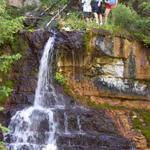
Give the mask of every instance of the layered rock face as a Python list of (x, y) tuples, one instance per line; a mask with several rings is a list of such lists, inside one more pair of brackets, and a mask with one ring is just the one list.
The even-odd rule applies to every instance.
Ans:
[(62, 45), (61, 40), (58, 42), (59, 52), (60, 57), (57, 63), (58, 69), (61, 72), (69, 79), (68, 86), (72, 88), (72, 92), (76, 95), (84, 97), (84, 99), (89, 99), (97, 104), (109, 104), (115, 106), (120, 106), (136, 108), (141, 108), (150, 109), (150, 86), (149, 88), (150, 80), (150, 74), (149, 70), (150, 66), (148, 59), (148, 49), (147, 49), (135, 40), (118, 36), (113, 36), (109, 33), (105, 33), (105, 31), (94, 31), (87, 31), (87, 33), (81, 33), (77, 36), (74, 34), (66, 34), (65, 43), (70, 43), (70, 45), (66, 48), (67, 45)]
[[(133, 40), (117, 36), (112, 36), (111, 34), (100, 31), (91, 30), (93, 31), (81, 32), (59, 32), (56, 34), (55, 49), (55, 60), (54, 67), (55, 71), (60, 72), (66, 77), (68, 78), (67, 86), (69, 89), (68, 94), (71, 94), (75, 99), (81, 103), (85, 103), (90, 100), (95, 102), (97, 104), (108, 104), (116, 106), (122, 106), (138, 108), (145, 108), (149, 109), (149, 80), (150, 74), (143, 69), (149, 68), (149, 62), (147, 58), (147, 50), (139, 43)], [(70, 108), (71, 102), (73, 106), (74, 104), (73, 100), (64, 93), (63, 88), (58, 92), (61, 92), (65, 98), (68, 107), (65, 111), (63, 110), (57, 111), (55, 118), (57, 120), (60, 132), (58, 130), (59, 135), (57, 141), (58, 147), (62, 150), (73, 150), (78, 149), (87, 150), (94, 149), (92, 150), (101, 149), (119, 150), (121, 149), (128, 150), (135, 146), (139, 149), (143, 150), (148, 146), (144, 136), (138, 131), (133, 129), (129, 110), (113, 110), (101, 109), (101, 110)], [(34, 100), (34, 92), (36, 87), (39, 62), (45, 42), (52, 33), (44, 30), (39, 30), (33, 33), (28, 33), (24, 32), (18, 39), (21, 47), (23, 56), (19, 63), (15, 64), (13, 69), (12, 78), (16, 81), (15, 83), (14, 90), (10, 98), (8, 103), (10, 107), (8, 113), (5, 115), (13, 115), (13, 111), (15, 107), (21, 108), (32, 104)], [(70, 134), (59, 134), (65, 132)], [(56, 85), (56, 89), (61, 86)]]

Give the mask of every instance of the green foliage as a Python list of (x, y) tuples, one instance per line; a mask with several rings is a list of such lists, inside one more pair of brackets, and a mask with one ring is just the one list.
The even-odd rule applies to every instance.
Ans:
[(3, 111), (5, 109), (2, 107), (0, 107), (0, 111)]
[[(133, 35), (138, 39), (142, 41), (147, 45), (150, 45), (150, 17), (145, 17), (147, 18), (142, 17), (139, 15), (137, 13), (133, 8), (125, 6), (126, 5), (120, 4), (117, 7), (113, 8), (112, 13), (112, 24), (117, 27), (118, 26), (124, 29), (125, 29)], [(148, 8), (144, 6), (146, 5), (144, 4), (139, 7), (143, 7), (146, 9)]]
[[(150, 2), (144, 2), (140, 4), (139, 7), (141, 9), (144, 11), (149, 11), (150, 9)], [(149, 15), (150, 15), (150, 14), (149, 13)]]
[(5, 55), (0, 56), (0, 72), (7, 73), (9, 72), (7, 71), (10, 71), (11, 66), (13, 62), (18, 60), (22, 57), (21, 56), (20, 54), (17, 54), (13, 55), (9, 55), (11, 56)]
[(88, 104), (89, 107), (99, 109), (113, 109), (122, 108), (120, 107), (113, 106), (106, 104), (96, 104), (96, 103), (91, 101), (90, 99), (87, 104)]
[(139, 20), (139, 17), (135, 11), (129, 7), (126, 6), (122, 4), (119, 4), (117, 7), (113, 8), (112, 13), (112, 24), (116, 26), (119, 26), (128, 30), (130, 30), (134, 31), (136, 24), (137, 20)]
[(6, 3), (5, 3), (2, 1), (0, 1), (0, 21), (1, 19), (0, 24), (0, 44), (2, 44), (6, 41), (14, 39), (13, 38), (13, 34), (19, 31), (23, 28), (23, 24), (22, 23), (25, 18), (26, 17), (21, 17), (13, 18), (9, 15), (6, 9)]
[(87, 27), (87, 23), (82, 19), (81, 14), (80, 12), (70, 12), (72, 13), (68, 13), (67, 18), (65, 20), (65, 27), (70, 27), (71, 30), (85, 30)]
[[(9, 131), (9, 129), (5, 127), (0, 124), (0, 131), (2, 131), (4, 133)], [(4, 146), (4, 142), (0, 141), (0, 150), (6, 150), (6, 147)], [(0, 107), (0, 111), (3, 111), (5, 109), (2, 107)]]
[(21, 58), (21, 55), (19, 54), (15, 54), (17, 55), (10, 55), (12, 56), (4, 55), (0, 56), (0, 102), (4, 102), (4, 101), (9, 95), (13, 90), (11, 87), (12, 87), (12, 82), (6, 80), (6, 77), (8, 73), (11, 69), (11, 66), (13, 63)]
[(0, 142), (0, 150), (7, 150), (5, 146), (4, 147), (4, 142)]
[(12, 88), (5, 86), (1, 86), (0, 89), (1, 87), (0, 92), (3, 96), (8, 97), (9, 96), (9, 92), (10, 93), (14, 90)]
[[(22, 23), (25, 18), (26, 17), (14, 17), (10, 12), (10, 6), (7, 5), (4, 1), (0, 1), (0, 37), (0, 46), (5, 44), (13, 40), (13, 35), (19, 31), (23, 29), (23, 23)], [(21, 55), (19, 54), (11, 55), (6, 52), (4, 51), (6, 50), (1, 50), (0, 53), (0, 102), (4, 102), (4, 100), (8, 97), (10, 92), (12, 92), (12, 84), (8, 83), (7, 80), (8, 82), (9, 71), (11, 70), (11, 66), (14, 62), (15, 61), (19, 60), (21, 57)], [(5, 46), (1, 46), (3, 47)]]
[(46, 8), (48, 8), (56, 4), (58, 5), (56, 5), (57, 7), (60, 6), (58, 7), (62, 6), (68, 2), (68, 0), (60, 0), (62, 1), (58, 0), (43, 0), (41, 4), (41, 7)]
[(8, 132), (9, 130), (9, 129), (1, 125), (0, 126), (0, 130), (3, 132)]
[(65, 85), (67, 83), (68, 79), (63, 76), (64, 75), (59, 72), (56, 72), (55, 75), (54, 79), (55, 78), (56, 81), (57, 79), (58, 83), (63, 84), (61, 85)]
[[(134, 128), (140, 129), (142, 133), (146, 138), (148, 143), (148, 146), (150, 146), (150, 111), (146, 110), (136, 110), (134, 111), (138, 114), (138, 118), (134, 118), (133, 120), (133, 124)], [(142, 119), (139, 119), (140, 118)], [(142, 120), (144, 121), (141, 121)]]
[(136, 117), (133, 121), (134, 128), (136, 128), (140, 129), (142, 125), (141, 121), (137, 118)]

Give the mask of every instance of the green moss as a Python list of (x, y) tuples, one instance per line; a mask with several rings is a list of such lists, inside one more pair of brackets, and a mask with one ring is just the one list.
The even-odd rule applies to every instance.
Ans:
[(90, 49), (90, 42), (89, 44), (90, 38), (90, 33), (89, 32), (85, 32), (84, 36), (83, 37), (83, 43), (86, 51), (87, 53)]
[[(147, 140), (148, 144), (149, 147), (150, 145), (150, 111), (148, 110), (144, 110), (138, 109), (140, 110), (133, 110), (136, 112), (138, 116), (138, 118), (133, 119), (133, 123), (132, 121), (133, 125), (133, 127), (141, 130), (142, 134), (144, 135)], [(140, 117), (142, 119), (142, 123), (141, 120), (139, 119)]]
[(20, 36), (22, 35), (16, 35), (14, 38), (14, 40), (11, 44), (12, 49), (15, 53), (19, 52), (20, 53), (24, 53), (28, 48), (27, 40), (26, 42), (23, 38), (23, 37)]
[(142, 127), (142, 125), (141, 121), (137, 118), (133, 119), (133, 122), (132, 122), (134, 126), (134, 128), (138, 128), (138, 129)]
[(68, 96), (74, 97), (74, 95), (71, 89), (73, 88), (67, 85), (64, 85), (65, 92), (66, 92)]
[(7, 96), (6, 96), (2, 94), (0, 96), (0, 104), (4, 104), (6, 102)]
[(113, 106), (106, 104), (97, 104), (93, 102), (92, 102), (90, 99), (87, 103), (88, 106), (92, 108), (101, 109), (118, 109), (120, 107)]

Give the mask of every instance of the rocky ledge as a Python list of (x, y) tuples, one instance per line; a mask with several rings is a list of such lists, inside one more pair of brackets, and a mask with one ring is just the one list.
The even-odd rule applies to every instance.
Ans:
[[(71, 95), (75, 100), (81, 104), (87, 105), (87, 102), (91, 101), (97, 104), (108, 104), (114, 106), (122, 106), (130, 108), (143, 108), (150, 109), (150, 91), (149, 87), (150, 79), (150, 67), (148, 57), (148, 50), (140, 43), (132, 39), (118, 36), (114, 36), (110, 34), (106, 34), (102, 31), (89, 30), (91, 31), (80, 32), (70, 31), (57, 32), (55, 41), (54, 70), (64, 75), (68, 80), (65, 86), (66, 95)], [(98, 109), (92, 109), (88, 112), (82, 112), (81, 125), (83, 131), (89, 130), (89, 132), (94, 133), (99, 130), (100, 135), (95, 134), (92, 139), (87, 136), (89, 135), (76, 135), (76, 132), (72, 137), (65, 135), (61, 135), (58, 139), (60, 146), (67, 150), (71, 150), (70, 146), (75, 149), (86, 149), (87, 145), (83, 138), (92, 143), (99, 138), (101, 148), (106, 149), (110, 143), (105, 143), (105, 139), (110, 139), (112, 148), (116, 149), (115, 145), (112, 145), (114, 140), (120, 142), (118, 149), (130, 149), (127, 147), (129, 141), (138, 149), (144, 150), (147, 146), (147, 142), (145, 138), (139, 130), (133, 129), (132, 118), (130, 114), (130, 110), (124, 109), (123, 110), (119, 109), (114, 110), (106, 109), (96, 110)], [(9, 118), (13, 115), (15, 111), (29, 105), (33, 104), (34, 98), (34, 94), (36, 86), (39, 61), (42, 54), (44, 45), (49, 36), (53, 36), (53, 33), (47, 30), (40, 29), (34, 32), (24, 32), (19, 35), (18, 42), (17, 44), (22, 51), (21, 52), (23, 56), (19, 63), (15, 64), (13, 68), (12, 78), (14, 79), (14, 90), (7, 103), (7, 109), (4, 113), (5, 118)], [(69, 130), (74, 131), (79, 130), (78, 122), (77, 118), (79, 111), (68, 110), (65, 112), (69, 114), (68, 123)], [(63, 112), (58, 112), (58, 117), (65, 113)], [(64, 140), (72, 143), (65, 145)], [(65, 130), (62, 125), (62, 130)], [(10, 123), (8, 119), (7, 124)]]

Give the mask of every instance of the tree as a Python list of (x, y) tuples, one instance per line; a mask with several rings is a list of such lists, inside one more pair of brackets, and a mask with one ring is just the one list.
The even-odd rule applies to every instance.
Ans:
[[(2, 0), (0, 2), (0, 46), (3, 47), (4, 47), (5, 44), (11, 42), (9, 41), (13, 41), (13, 35), (19, 31), (23, 29), (23, 23), (22, 23), (25, 18), (26, 17), (22, 17), (12, 18), (9, 14), (7, 10), (7, 4)], [(21, 58), (21, 56), (20, 54), (16, 54), (12, 55), (8, 53), (7, 54), (5, 49), (0, 50), (0, 100), (1, 100), (8, 96), (9, 94), (12, 90), (10, 86), (8, 85), (6, 85), (5, 79), (11, 69), (10, 69), (13, 62)]]
[(123, 3), (123, 4), (119, 4), (118, 7), (114, 8), (113, 13), (113, 23), (122, 27), (123, 28), (127, 29), (129, 31), (140, 40), (148, 46), (150, 46), (150, 11), (150, 4), (149, 0), (143, 0), (137, 1), (139, 0), (134, 0), (126, 1), (120, 0), (121, 3)]

